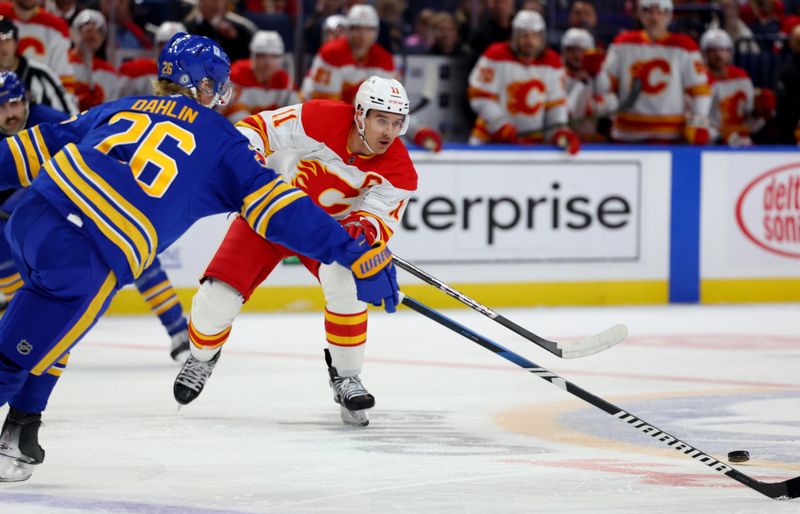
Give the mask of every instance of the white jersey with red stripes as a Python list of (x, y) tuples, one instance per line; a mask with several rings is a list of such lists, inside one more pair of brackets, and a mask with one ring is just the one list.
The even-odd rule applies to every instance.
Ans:
[(397, 78), (392, 54), (376, 43), (372, 45), (363, 59), (356, 60), (346, 37), (341, 37), (325, 43), (314, 58), (311, 67), (302, 84), (301, 93), (304, 100), (315, 99), (326, 99), (341, 100), (348, 103), (352, 102), (360, 84), (370, 76), (375, 75), (387, 78)]
[(299, 97), (292, 84), (288, 73), (282, 69), (275, 71), (266, 83), (259, 82), (254, 73), (251, 59), (240, 59), (231, 65), (230, 79), (234, 87), (233, 95), (224, 112), (225, 116), (234, 123), (249, 115), (264, 111), (269, 111), (300, 102)]
[(76, 51), (71, 50), (69, 56), (74, 78), (74, 87), (80, 110), (83, 111), (100, 104), (120, 98), (120, 78), (115, 68), (107, 61), (96, 56), (92, 57), (91, 69)]
[(157, 64), (155, 58), (145, 57), (140, 57), (122, 63), (118, 71), (121, 83), (119, 91), (120, 97), (149, 95), (153, 93), (153, 83), (157, 80), (158, 70)]
[(515, 126), (522, 140), (541, 141), (549, 131), (568, 122), (568, 115), (565, 84), (565, 72), (558, 54), (547, 48), (535, 59), (525, 60), (516, 55), (508, 42), (493, 43), (481, 56), (470, 74), (468, 93), (470, 104), (478, 116), (470, 140), (473, 145), (491, 141), (494, 133), (504, 125), (509, 123)]
[(33, 16), (27, 21), (20, 20), (15, 13), (13, 3), (9, 2), (0, 2), (0, 15), (12, 19), (18, 28), (19, 35), (18, 52), (32, 60), (40, 62), (48, 66), (60, 79), (65, 89), (69, 92), (73, 92), (73, 84), (70, 66), (68, 60), (68, 54), (71, 44), (68, 25), (65, 21), (56, 15), (40, 7), (36, 7)]
[[(704, 64), (696, 43), (689, 36), (670, 33), (660, 40), (654, 41), (643, 31), (627, 31), (617, 36), (608, 51), (597, 86), (602, 94), (609, 89), (617, 94), (621, 105), (632, 95), (634, 77), (638, 77), (641, 83), (641, 90), (631, 108), (614, 116), (612, 137), (624, 141), (639, 141), (654, 140), (673, 141), (681, 138), (688, 117), (697, 117), (707, 120), (710, 107), (710, 92)], [(688, 112), (685, 104), (688, 97), (690, 104)]]
[(249, 116), (235, 125), (249, 139), (252, 145), (267, 156), (267, 166), (281, 173), (285, 181), (302, 190), (317, 204), (336, 219), (341, 219), (354, 212), (367, 218), (377, 229), (379, 240), (388, 241), (400, 222), (409, 198), (417, 188), (417, 175), (407, 150), (400, 138), (396, 139), (384, 154), (365, 156), (352, 152), (348, 146), (348, 138), (355, 127), (353, 122), (355, 110), (352, 104), (327, 100), (314, 100)]
[(755, 93), (752, 81), (744, 69), (729, 65), (722, 77), (715, 77), (709, 73), (709, 81), (711, 85), (712, 97), (712, 104), (710, 118), (713, 137), (725, 139), (734, 132), (743, 137), (749, 135), (750, 131), (746, 123), (753, 110)]

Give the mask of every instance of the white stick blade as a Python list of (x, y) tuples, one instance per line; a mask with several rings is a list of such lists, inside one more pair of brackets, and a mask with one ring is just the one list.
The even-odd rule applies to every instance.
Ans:
[(583, 338), (575, 341), (559, 342), (557, 346), (561, 349), (563, 358), (576, 358), (594, 354), (605, 350), (623, 341), (628, 334), (628, 330), (626, 326), (622, 324), (618, 324), (602, 332), (592, 336)]

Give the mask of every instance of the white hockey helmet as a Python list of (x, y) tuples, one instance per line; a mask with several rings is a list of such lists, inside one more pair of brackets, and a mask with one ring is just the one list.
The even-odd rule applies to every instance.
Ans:
[(81, 30), (88, 25), (94, 25), (101, 32), (103, 39), (107, 34), (107, 27), (106, 20), (102, 13), (99, 11), (91, 9), (84, 9), (77, 14), (73, 20), (71, 27), (70, 34), (73, 42), (76, 46), (80, 44), (81, 40)]
[(360, 85), (354, 100), (354, 106), (356, 107), (355, 118), (357, 129), (363, 140), (364, 135), (365, 121), (368, 111), (372, 109), (380, 111), (403, 115), (405, 119), (398, 135), (402, 136), (406, 133), (410, 120), (408, 95), (404, 87), (398, 80), (375, 76), (371, 76)]
[(335, 14), (327, 17), (324, 21), (322, 27), (323, 33), (327, 31), (334, 30), (347, 27), (348, 24), (347, 19), (345, 16), (339, 14)]
[(590, 32), (584, 29), (578, 28), (569, 28), (563, 35), (561, 39), (561, 48), (562, 50), (569, 47), (578, 47), (586, 50), (594, 48), (595, 44), (594, 39)]
[(733, 41), (726, 31), (718, 28), (713, 28), (706, 31), (702, 36), (700, 40), (700, 46), (702, 51), (704, 52), (709, 49), (724, 49), (733, 50)]
[(672, 0), (639, 0), (639, 8), (652, 7), (658, 7), (665, 11), (673, 11), (673, 4)]
[(283, 56), (285, 52), (284, 43), (279, 33), (274, 31), (259, 30), (253, 36), (249, 45), (249, 50), (251, 55), (260, 54), (274, 55)]
[(379, 18), (376, 9), (370, 5), (363, 4), (359, 4), (351, 7), (346, 15), (347, 27), (366, 27), (373, 28), (377, 30), (379, 26)]
[(530, 10), (520, 10), (514, 17), (512, 21), (512, 32), (515, 33), (522, 31), (543, 32), (546, 30), (546, 24), (544, 18), (538, 12)]
[(185, 25), (183, 23), (170, 21), (166, 21), (159, 25), (154, 36), (154, 40), (157, 45), (165, 43), (174, 35), (180, 32), (187, 32)]

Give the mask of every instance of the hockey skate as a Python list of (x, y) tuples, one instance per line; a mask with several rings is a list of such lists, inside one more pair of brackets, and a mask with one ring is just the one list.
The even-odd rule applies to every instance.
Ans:
[(171, 340), (170, 355), (173, 360), (184, 364), (189, 356), (190, 352), (188, 330), (185, 329), (173, 335)]
[(199, 396), (212, 373), (217, 362), (221, 354), (221, 350), (209, 361), (201, 361), (190, 355), (179, 372), (174, 383), (173, 392), (175, 400), (181, 405), (185, 405), (193, 401)]
[(34, 466), (43, 462), (45, 453), (38, 443), (38, 431), (41, 424), (41, 414), (30, 414), (11, 407), (3, 426), (0, 436), (0, 482), (14, 482), (27, 480), (32, 475)]
[(330, 378), (329, 384), (333, 392), (333, 400), (340, 405), (340, 412), (342, 421), (347, 424), (357, 426), (367, 426), (369, 422), (367, 410), (375, 406), (375, 399), (365, 388), (358, 376), (346, 377), (339, 376), (337, 370), (332, 365), (330, 354), (326, 348), (325, 356)]

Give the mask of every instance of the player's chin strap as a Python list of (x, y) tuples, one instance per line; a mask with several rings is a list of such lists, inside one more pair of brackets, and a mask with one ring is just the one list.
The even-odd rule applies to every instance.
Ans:
[[(371, 147), (367, 141), (365, 134), (366, 112), (364, 118), (359, 118), (357, 114), (355, 120), (358, 134), (361, 140), (371, 154), (375, 154), (376, 153)], [(362, 127), (359, 122), (363, 123)]]

